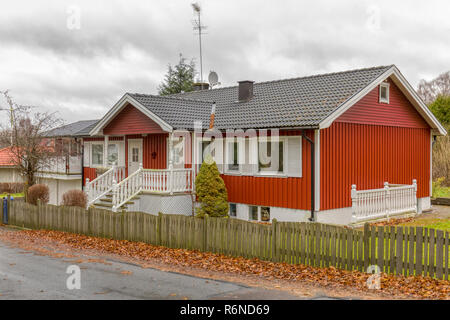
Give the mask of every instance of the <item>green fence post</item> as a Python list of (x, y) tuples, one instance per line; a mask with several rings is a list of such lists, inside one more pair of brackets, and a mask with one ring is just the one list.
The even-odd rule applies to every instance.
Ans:
[(276, 248), (277, 243), (276, 241), (277, 237), (276, 233), (277, 225), (277, 221), (278, 220), (274, 219), (272, 221), (272, 235), (271, 242), (272, 260), (274, 262), (278, 261), (277, 260), (276, 253), (277, 255)]
[(158, 213), (157, 226), (157, 245), (161, 245), (161, 233), (162, 217), (162, 213), (160, 212)]
[(207, 232), (208, 218), (208, 214), (205, 214), (203, 221), (203, 251), (206, 252), (208, 247), (207, 246)]

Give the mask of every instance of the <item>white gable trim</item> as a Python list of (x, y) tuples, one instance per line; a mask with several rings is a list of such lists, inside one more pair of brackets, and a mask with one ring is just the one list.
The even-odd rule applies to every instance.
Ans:
[(91, 136), (98, 135), (102, 135), (102, 131), (104, 127), (108, 125), (123, 108), (129, 103), (144, 114), (157, 123), (164, 131), (169, 132), (173, 132), (173, 127), (149, 110), (140, 103), (133, 98), (129, 94), (125, 94), (105, 115), (96, 125), (89, 133)]
[(384, 80), (391, 76), (394, 82), (428, 124), (434, 129), (434, 133), (438, 135), (446, 135), (446, 130), (439, 122), (400, 72), (396, 66), (393, 66), (385, 72), (358, 93), (352, 97), (326, 118), (319, 124), (319, 128), (322, 129), (328, 128), (337, 119), (352, 106), (380, 84)]

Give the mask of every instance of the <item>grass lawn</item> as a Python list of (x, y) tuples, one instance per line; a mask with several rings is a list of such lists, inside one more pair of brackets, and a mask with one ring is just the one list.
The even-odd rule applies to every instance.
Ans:
[[(14, 193), (16, 194), (11, 194), (11, 196), (15, 198), (20, 197), (24, 197), (24, 193)], [(8, 194), (4, 193), (2, 194), (0, 194), (0, 198), (6, 197)]]
[(434, 190), (433, 195), (434, 197), (443, 198), (450, 198), (450, 187), (439, 187)]

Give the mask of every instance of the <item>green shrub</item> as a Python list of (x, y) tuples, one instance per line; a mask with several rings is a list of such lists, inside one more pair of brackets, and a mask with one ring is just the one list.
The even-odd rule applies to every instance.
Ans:
[(206, 158), (203, 163), (195, 180), (195, 188), (196, 194), (201, 205), (197, 210), (197, 217), (203, 217), (207, 214), (212, 217), (228, 217), (229, 206), (227, 200), (228, 199), (227, 190), (224, 182), (219, 173), (216, 163), (211, 159)]

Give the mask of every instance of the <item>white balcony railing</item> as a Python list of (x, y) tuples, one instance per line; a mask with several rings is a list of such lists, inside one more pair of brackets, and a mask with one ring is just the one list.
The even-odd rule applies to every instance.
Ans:
[(412, 185), (391, 185), (387, 182), (384, 183), (384, 188), (380, 189), (362, 190), (357, 190), (356, 185), (352, 185), (351, 193), (352, 203), (352, 223), (382, 218), (388, 218), (393, 215), (410, 212), (417, 212), (417, 184), (415, 178)]
[(141, 192), (145, 192), (163, 194), (169, 194), (192, 191), (192, 169), (164, 169), (160, 170), (154, 169), (143, 169), (142, 167), (126, 178), (112, 187), (113, 203), (113, 211), (117, 211), (122, 206), (129, 201), (135, 196)]
[(48, 174), (77, 175), (81, 175), (81, 156), (55, 156), (55, 157), (48, 160), (48, 161), (39, 172), (41, 174)]

